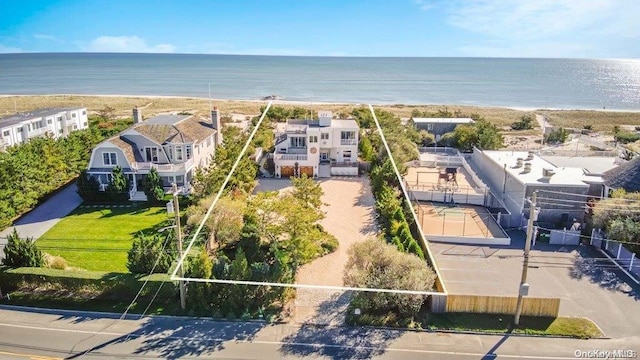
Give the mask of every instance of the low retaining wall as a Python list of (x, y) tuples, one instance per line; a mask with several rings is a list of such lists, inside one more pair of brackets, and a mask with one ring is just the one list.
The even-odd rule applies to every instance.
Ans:
[(358, 167), (333, 167), (332, 165), (331, 170), (331, 175), (334, 176), (358, 176)]
[[(515, 314), (517, 302), (517, 297), (486, 296), (472, 295), (458, 295), (448, 294), (446, 302), (446, 312), (453, 312), (478, 313), (503, 314)], [(550, 317), (557, 317), (559, 313), (560, 303), (560, 298), (543, 298), (523, 297), (523, 302), (522, 315), (527, 316)]]

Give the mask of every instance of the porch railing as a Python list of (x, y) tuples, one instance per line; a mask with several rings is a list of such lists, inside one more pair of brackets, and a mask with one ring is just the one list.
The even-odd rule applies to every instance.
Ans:
[(355, 139), (341, 139), (341, 145), (357, 145), (357, 140)]

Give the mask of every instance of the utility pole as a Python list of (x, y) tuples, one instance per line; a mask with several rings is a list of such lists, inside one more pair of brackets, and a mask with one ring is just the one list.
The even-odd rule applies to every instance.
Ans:
[(528, 295), (528, 285), (526, 282), (528, 269), (529, 257), (529, 253), (532, 241), (534, 221), (536, 209), (537, 196), (537, 192), (533, 192), (532, 199), (530, 205), (530, 213), (528, 221), (525, 245), (523, 265), (521, 281), (520, 283), (516, 308), (514, 323), (517, 327), (519, 323), (523, 305), (523, 296)]
[[(173, 183), (172, 187), (173, 191), (173, 200), (174, 210), (175, 226), (178, 254), (178, 258), (181, 259), (183, 255), (183, 249), (181, 229), (179, 208), (178, 191), (176, 183)], [(185, 290), (185, 285), (184, 280), (179, 280), (180, 305), (182, 310), (185, 310), (186, 306)], [(184, 272), (183, 267), (181, 262), (178, 271), (178, 275), (181, 279), (184, 277)]]

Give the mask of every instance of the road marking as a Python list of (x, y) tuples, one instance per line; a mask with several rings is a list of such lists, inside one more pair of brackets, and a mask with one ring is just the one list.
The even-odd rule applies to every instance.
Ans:
[(6, 355), (20, 357), (29, 358), (33, 360), (63, 360), (63, 358), (53, 357), (42, 356), (38, 355), (26, 354), (10, 352), (0, 351), (0, 355)]
[[(478, 357), (488, 356), (485, 352), (481, 353), (448, 351), (394, 348), (379, 346), (351, 346), (347, 345), (277, 341), (269, 341), (246, 339), (220, 338), (205, 338), (202, 339), (217, 342), (230, 342), (246, 344), (278, 345), (283, 346), (296, 346), (318, 348), (352, 349), (373, 350), (381, 350), (385, 352), (398, 352), (422, 354), (436, 354)], [(144, 334), (123, 333), (106, 332), (83, 330), (65, 329), (49, 328), (37, 326), (23, 325), (0, 323), (1, 326), (61, 332), (88, 334), (108, 335), (121, 337), (126, 336), (132, 338), (144, 337)], [(563, 360), (576, 359), (574, 357), (523, 355), (518, 355), (496, 354), (496, 357), (505, 358), (521, 359), (544, 360)], [(60, 358), (52, 358), (42, 357), (38, 358), (35, 354), (29, 356), (20, 354), (6, 353), (3, 354), (27, 357), (37, 357), (32, 360), (63, 360)], [(163, 336), (159, 334), (148, 338), (176, 339), (177, 340), (191, 338), (186, 336)]]

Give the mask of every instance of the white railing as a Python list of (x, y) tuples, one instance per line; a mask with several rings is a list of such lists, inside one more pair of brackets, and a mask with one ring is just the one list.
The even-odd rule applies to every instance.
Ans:
[(308, 158), (306, 154), (276, 154), (274, 155), (274, 159), (275, 161), (282, 160), (287, 160), (302, 161), (306, 161)]
[(341, 145), (357, 145), (357, 140), (355, 139), (341, 139)]
[(193, 158), (183, 163), (177, 164), (158, 164), (150, 162), (136, 162), (132, 164), (132, 169), (137, 171), (142, 170), (150, 170), (153, 168), (160, 172), (174, 172), (183, 171), (187, 168), (193, 165)]
[(355, 162), (346, 161), (342, 162), (331, 162), (331, 166), (334, 167), (357, 167), (359, 166), (358, 162)]
[(41, 127), (43, 128), (35, 129), (34, 129), (28, 132), (29, 137), (31, 137), (43, 134), (51, 130), (47, 127)]
[(130, 188), (129, 195), (129, 199), (131, 199), (136, 195), (137, 191), (137, 189), (132, 188), (131, 190)]

